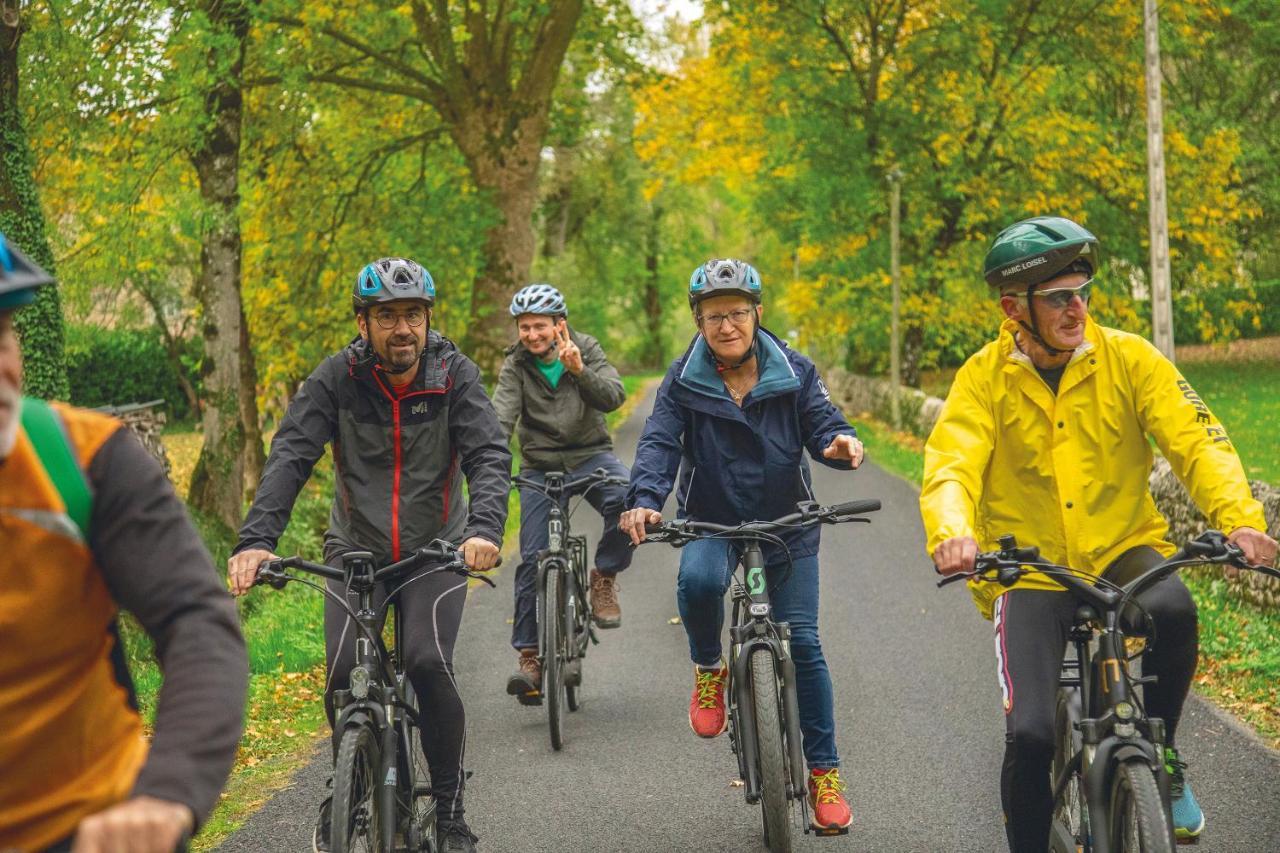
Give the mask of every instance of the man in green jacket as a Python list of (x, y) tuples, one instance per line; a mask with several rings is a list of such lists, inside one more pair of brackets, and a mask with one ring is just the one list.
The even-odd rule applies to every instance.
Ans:
[[(518, 427), (523, 475), (540, 482), (546, 472), (564, 472), (569, 480), (602, 467), (625, 482), (629, 477), (629, 470), (615, 455), (603, 414), (619, 407), (626, 397), (618, 372), (609, 363), (597, 339), (568, 327), (566, 302), (559, 291), (547, 283), (527, 285), (514, 296), (510, 308), (519, 336), (501, 367), (493, 404), (508, 436)], [(521, 561), (515, 576), (512, 644), (519, 653), (518, 669), (509, 680), (507, 690), (523, 704), (541, 703), (541, 668), (537, 657), (536, 568), (538, 552), (548, 547), (547, 530), (550, 502), (539, 490), (521, 488)], [(591, 488), (584, 496), (603, 517), (604, 525), (590, 577), (590, 597), (594, 621), (601, 628), (619, 627), (621, 620), (616, 575), (630, 564), (632, 552), (628, 539), (617, 527), (627, 486), (604, 484)]]

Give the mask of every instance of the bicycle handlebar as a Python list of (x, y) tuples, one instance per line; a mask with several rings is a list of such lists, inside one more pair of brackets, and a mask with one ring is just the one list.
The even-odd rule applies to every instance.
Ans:
[(1098, 587), (1080, 577), (1078, 572), (1068, 567), (1040, 560), (1039, 549), (1034, 547), (1018, 547), (1012, 536), (1001, 537), (1001, 549), (977, 554), (974, 570), (952, 574), (938, 581), (936, 585), (940, 587), (962, 580), (974, 580), (1011, 586), (1022, 576), (1034, 572), (1047, 575), (1078, 597), (1105, 610), (1119, 607), (1122, 602), (1179, 569), (1193, 564), (1210, 563), (1230, 565), (1280, 578), (1280, 569), (1247, 563), (1240, 548), (1230, 543), (1220, 531), (1208, 530), (1188, 542), (1170, 557), (1124, 586)]
[(762, 538), (780, 530), (806, 527), (821, 523), (870, 522), (859, 516), (881, 509), (881, 502), (877, 499), (863, 499), (824, 507), (814, 502), (799, 503), (798, 511), (771, 521), (753, 521), (735, 525), (724, 525), (708, 522), (685, 519), (653, 525), (646, 525), (646, 541), (665, 542), (678, 546), (702, 538), (713, 536), (719, 538), (742, 539)]
[[(627, 485), (630, 481), (626, 478), (610, 474), (607, 469), (600, 467), (587, 474), (572, 480), (566, 480), (560, 484), (560, 491), (566, 493), (571, 492), (580, 487), (586, 485), (592, 486), (605, 484), (614, 485)], [(519, 475), (512, 479), (512, 486), (532, 488), (546, 495), (548, 490), (545, 481), (539, 482), (523, 475)]]
[[(432, 571), (450, 571), (460, 575), (481, 580), (493, 587), (497, 585), (484, 573), (471, 570), (467, 567), (461, 551), (451, 543), (437, 539), (433, 544), (414, 550), (408, 557), (376, 570), (373, 576), (374, 582), (389, 582), (432, 561), (443, 561), (442, 565), (435, 567)], [(346, 579), (346, 572), (340, 568), (308, 561), (298, 556), (263, 561), (253, 585), (269, 585), (276, 589), (282, 589), (288, 581), (296, 579), (285, 573), (286, 569), (300, 570), (328, 579), (342, 581)], [(503, 558), (499, 556), (494, 568), (501, 566)]]

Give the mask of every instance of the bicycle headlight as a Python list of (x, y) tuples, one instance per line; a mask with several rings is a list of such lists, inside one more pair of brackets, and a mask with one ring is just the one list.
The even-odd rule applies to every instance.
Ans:
[(748, 608), (750, 615), (757, 617), (763, 617), (768, 616), (770, 609), (770, 605), (765, 603), (751, 603)]
[(1124, 701), (1120, 701), (1115, 704), (1114, 711), (1117, 718), (1122, 721), (1128, 721), (1133, 719), (1135, 715), (1135, 710), (1132, 704)]
[(359, 666), (353, 669), (350, 675), (350, 687), (352, 695), (358, 699), (363, 699), (368, 696), (370, 681), (370, 674), (367, 668)]

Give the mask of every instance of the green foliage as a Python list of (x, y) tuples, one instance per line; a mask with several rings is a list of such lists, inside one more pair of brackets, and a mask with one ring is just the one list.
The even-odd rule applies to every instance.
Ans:
[[(180, 386), (163, 343), (154, 329), (103, 329), (85, 326), (72, 326), (68, 329), (67, 364), (71, 402), (80, 406), (94, 407), (164, 399), (170, 419), (186, 420), (194, 415)], [(197, 339), (186, 343), (182, 366), (189, 381), (198, 387), (199, 343)]]

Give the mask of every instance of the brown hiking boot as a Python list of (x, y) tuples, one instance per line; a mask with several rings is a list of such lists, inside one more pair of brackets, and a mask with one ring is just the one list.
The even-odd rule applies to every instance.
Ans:
[(590, 573), (590, 602), (594, 621), (597, 626), (603, 629), (620, 627), (621, 622), (621, 611), (617, 593), (619, 588), (615, 575), (606, 575), (593, 568)]
[(534, 705), (541, 704), (542, 667), (537, 657), (537, 649), (521, 649), (517, 670), (509, 679), (507, 685), (508, 694), (516, 696), (519, 702), (526, 705)]

